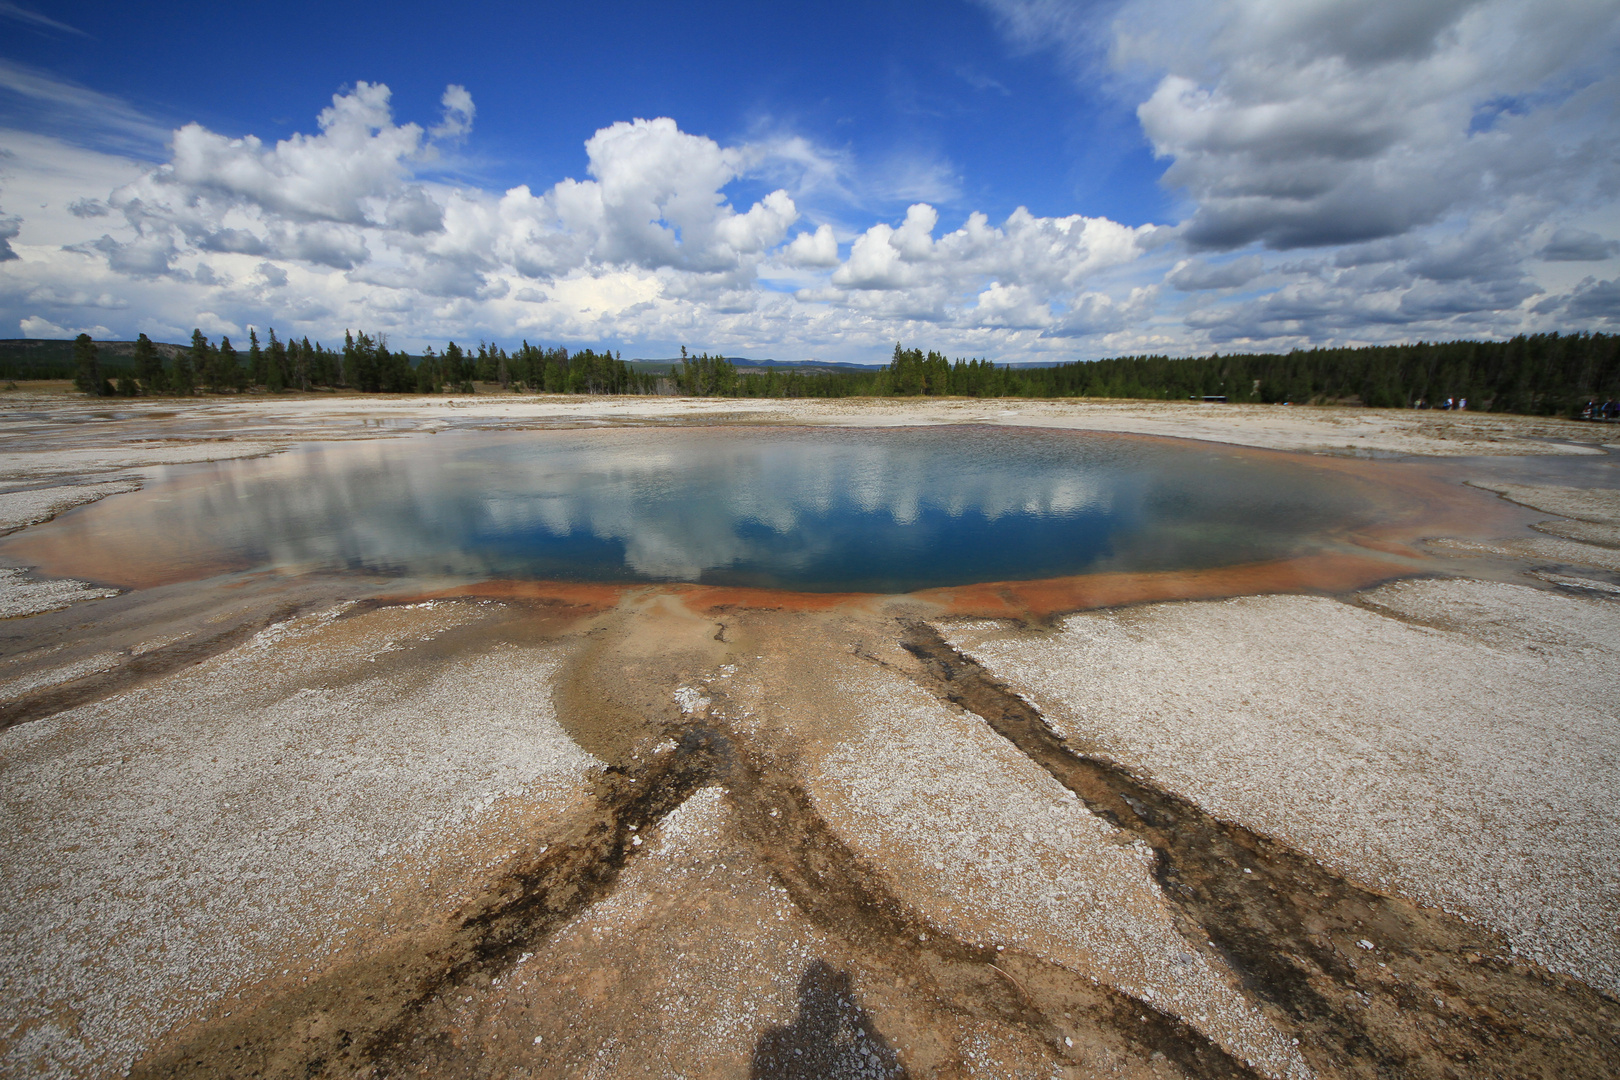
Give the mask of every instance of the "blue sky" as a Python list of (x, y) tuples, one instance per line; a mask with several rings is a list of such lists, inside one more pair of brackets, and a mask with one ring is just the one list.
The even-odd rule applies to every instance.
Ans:
[(615, 346), (629, 355), (670, 355), (680, 344), (744, 355), (879, 362), (895, 340), (1002, 360), (1069, 359), (1142, 351), (1182, 353), (1614, 328), (1620, 314), (1617, 3), (1487, 0), (1121, 0), (1100, 4), (989, 0), (984, 3), (703, 5), (295, 5), (0, 3), (0, 336), (233, 334), (264, 326), (331, 339), (347, 328), (380, 330), (405, 346), (482, 338)]
[(1035, 59), (1001, 39), (992, 12), (970, 4), (707, 4), (695, 9), (662, 3), (479, 6), (448, 19), (442, 5), (401, 4), (380, 18), (375, 4), (284, 5), (255, 12), (216, 4), (165, 5), (159, 18), (137, 5), (40, 5), (34, 9), (67, 24), (98, 28), (93, 37), (12, 24), (8, 56), (130, 102), (168, 126), (195, 121), (222, 133), (282, 138), (304, 129), (332, 92), (359, 79), (390, 85), (398, 115), (432, 116), (446, 84), (464, 84), (477, 100), (481, 122), (462, 178), (478, 184), (508, 186), (577, 174), (584, 168), (583, 138), (617, 120), (669, 116), (686, 130), (732, 144), (766, 130), (789, 130), (851, 153), (873, 171), (932, 169), (975, 208), (1001, 218), (1021, 204), (1044, 216), (1085, 211), (1139, 224), (1164, 218), (1170, 203), (1155, 181), (1163, 170), (1136, 124), (1132, 104), (1078, 85), (1046, 58)]

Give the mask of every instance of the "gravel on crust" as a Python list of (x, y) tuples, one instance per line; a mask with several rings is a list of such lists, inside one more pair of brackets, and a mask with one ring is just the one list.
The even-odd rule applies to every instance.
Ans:
[(0, 567), (0, 619), (18, 618), (63, 609), (76, 603), (119, 595), (119, 590), (72, 579), (33, 579), (24, 569)]
[(845, 666), (838, 680), (840, 697), (860, 713), (861, 731), (813, 764), (810, 790), (818, 812), (856, 851), (882, 870), (903, 900), (961, 940), (1019, 948), (1101, 981), (1184, 1020), (1270, 1077), (1307, 1076), (1311, 1072), (1294, 1047), (1249, 1004), (1216, 954), (1182, 936), (1152, 875), (1154, 856), (1148, 848), (1089, 812), (1071, 793), (972, 715), (944, 704), (910, 681), (878, 668)]
[(1470, 485), (1494, 492), (1522, 505), (1572, 519), (1595, 524), (1620, 525), (1620, 490), (1602, 488), (1509, 484), (1474, 479)]
[(87, 474), (260, 456), (281, 450), (285, 444), (266, 442), (240, 442), (208, 439), (169, 444), (136, 444), (122, 443), (92, 448), (11, 451), (0, 453), (0, 478), (14, 481)]
[(1620, 525), (1612, 525), (1560, 519), (1541, 522), (1533, 526), (1536, 530), (1585, 544), (1602, 546), (1620, 549)]
[[(1485, 480), (1472, 480), (1471, 485), (1500, 495), (1514, 502), (1568, 519), (1542, 522), (1534, 526), (1537, 530), (1583, 544), (1620, 549), (1620, 490), (1546, 485), (1507, 484)], [(1566, 559), (1577, 563), (1584, 560)]]
[(0, 493), (0, 531), (13, 530), (46, 521), (72, 508), (94, 502), (109, 495), (131, 492), (140, 488), (140, 481), (131, 478), (105, 482), (26, 489)]
[[(1499, 556), (1534, 563), (1551, 563), (1591, 567), (1620, 573), (1620, 549), (1579, 542), (1574, 540), (1540, 537), (1514, 540), (1486, 541), (1446, 538), (1430, 541), (1433, 548), (1475, 554)], [(1605, 526), (1587, 526), (1591, 528), (1613, 528)]]
[(1281, 839), (1353, 879), (1479, 920), (1504, 935), (1518, 952), (1612, 994), (1620, 989), (1620, 812), (1614, 800), (1620, 773), (1620, 604), (1487, 581), (1402, 581), (1361, 594), (1362, 606), (1322, 597), (1266, 596), (1071, 615), (1056, 632), (1020, 632), (987, 622), (944, 627), (952, 642), (1033, 702), (1062, 735), (1196, 801), (1211, 813)]
[(111, 670), (119, 665), (125, 659), (119, 652), (100, 652), (59, 667), (33, 672), (11, 679), (0, 681), (0, 702), (13, 701), (33, 691), (73, 681), (91, 675)]
[(501, 646), (445, 664), (412, 652), (413, 647), (475, 617), (477, 604), (460, 603), (385, 609), (341, 620), (337, 609), (275, 625), (231, 652), (106, 700), (13, 727), (0, 735), (0, 908), (9, 913), (0, 934), (0, 988), (9, 1006), (0, 1030), (0, 1072), (12, 1075), (104, 1075), (122, 1070), (160, 1034), (245, 986), (313, 970), (339, 950), (425, 914), (424, 885), (470, 835), (551, 819), (584, 797), (584, 781), (598, 763), (567, 738), (552, 712), (552, 677), (563, 657), (558, 647)]

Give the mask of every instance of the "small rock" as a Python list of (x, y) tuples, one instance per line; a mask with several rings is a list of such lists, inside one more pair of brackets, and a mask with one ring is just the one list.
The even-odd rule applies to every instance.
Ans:
[(1364, 938), (1357, 941), (1357, 945), (1362, 949), (1370, 951), (1374, 949), (1374, 944), (1370, 941)]

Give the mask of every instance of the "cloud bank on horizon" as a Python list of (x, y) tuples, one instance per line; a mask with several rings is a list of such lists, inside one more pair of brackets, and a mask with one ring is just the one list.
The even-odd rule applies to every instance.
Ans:
[(1100, 216), (986, 215), (952, 190), (879, 218), (859, 191), (862, 165), (849, 151), (776, 126), (728, 145), (664, 117), (613, 121), (585, 139), (585, 176), (495, 188), (458, 178), (456, 167), (478, 140), (474, 96), (460, 84), (444, 88), (437, 116), (401, 122), (387, 85), (361, 80), (333, 95), (308, 132), (271, 141), (188, 123), (174, 129), (157, 164), (120, 145), (156, 125), (126, 103), (23, 64), (0, 60), (0, 90), (104, 130), (101, 138), (11, 124), (0, 135), (0, 334), (186, 337), (192, 327), (240, 338), (250, 325), (331, 340), (347, 327), (382, 331), (407, 348), (451, 338), (620, 345), (629, 355), (669, 355), (678, 343), (736, 354), (878, 362), (895, 339), (1005, 361), (1510, 335), (1535, 330), (1620, 330), (1620, 5), (1594, 0), (1129, 0), (1106, 8), (1044, 0), (985, 0), (983, 7), (1021, 63), (1060, 65), (1077, 87), (1101, 88), (1128, 104), (1162, 169), (1177, 220), (1129, 225)]

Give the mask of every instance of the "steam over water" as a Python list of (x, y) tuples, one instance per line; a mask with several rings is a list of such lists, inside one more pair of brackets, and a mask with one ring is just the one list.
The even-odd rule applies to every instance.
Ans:
[(142, 492), (118, 496), (70, 514), (37, 532), (58, 553), (82, 552), (110, 580), (185, 579), (229, 569), (349, 570), (398, 575), (598, 581), (683, 581), (824, 591), (899, 591), (972, 582), (1044, 578), (1091, 572), (1201, 568), (1296, 555), (1376, 517), (1375, 494), (1360, 483), (1272, 455), (1147, 439), (1064, 432), (958, 427), (889, 430), (635, 429), (455, 433), (353, 443), (316, 443), (276, 457), (165, 469)]

